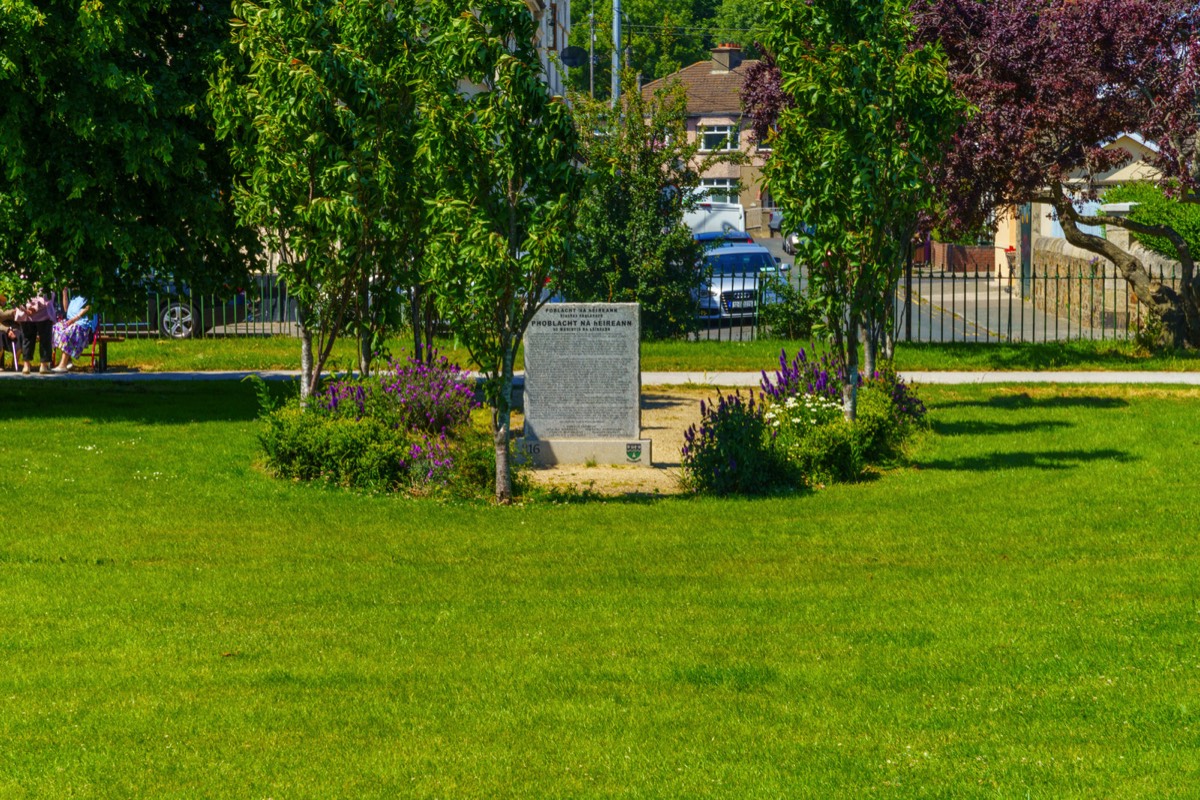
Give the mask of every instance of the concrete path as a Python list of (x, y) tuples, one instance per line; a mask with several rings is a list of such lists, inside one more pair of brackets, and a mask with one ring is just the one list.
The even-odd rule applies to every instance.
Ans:
[[(917, 384), (1067, 383), (1100, 384), (1167, 384), (1200, 385), (1200, 372), (1136, 372), (1132, 371), (1090, 372), (907, 372), (901, 374), (905, 380)], [(692, 384), (736, 387), (760, 385), (761, 373), (733, 372), (642, 372), (642, 383), (647, 386)], [(773, 375), (773, 371), (768, 370), (768, 375)]]
[[(991, 372), (908, 372), (902, 374), (905, 380), (918, 384), (986, 384), (1009, 383), (1136, 384), (1182, 385), (1200, 386), (1200, 372), (1150, 372), (1128, 371), (1084, 372), (1009, 372), (995, 371)], [(117, 382), (242, 380), (253, 374), (268, 380), (292, 380), (300, 377), (297, 371), (153, 372), (110, 372), (99, 374), (83, 372), (44, 376), (36, 374), (25, 376), (7, 370), (0, 373), (0, 380), (47, 382), (66, 381), (113, 381)], [(686, 386), (757, 387), (761, 380), (761, 372), (642, 372), (643, 386)], [(518, 384), (523, 383), (523, 375), (518, 374)]]

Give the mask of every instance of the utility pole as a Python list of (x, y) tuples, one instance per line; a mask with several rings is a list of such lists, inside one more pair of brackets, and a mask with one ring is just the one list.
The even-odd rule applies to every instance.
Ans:
[(611, 97), (612, 106), (616, 108), (620, 95), (620, 82), (621, 34), (621, 0), (613, 0), (613, 46), (611, 64), (611, 80), (612, 84)]
[(589, 39), (589, 92), (590, 96), (594, 101), (594, 83), (595, 61), (595, 41), (596, 37), (595, 30), (594, 0), (592, 0), (591, 9), (589, 15), (590, 38)]

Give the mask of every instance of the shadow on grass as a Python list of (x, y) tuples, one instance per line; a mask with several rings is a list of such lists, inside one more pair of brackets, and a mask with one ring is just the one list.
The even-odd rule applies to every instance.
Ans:
[[(687, 491), (672, 494), (638, 491), (632, 491), (614, 494), (606, 494), (595, 490), (589, 486), (572, 486), (537, 487), (529, 490), (522, 496), (522, 500), (543, 504), (577, 505), (606, 504), (642, 506), (666, 502), (687, 502), (711, 499), (717, 499), (753, 503), (757, 501), (770, 501), (793, 498), (810, 494), (814, 491), (805, 485), (788, 490), (777, 490), (750, 495), (733, 493), (725, 495), (698, 493)], [(878, 479), (877, 475), (868, 475), (862, 480), (871, 481)]]
[(642, 410), (660, 410), (694, 404), (694, 401), (686, 400), (670, 397), (657, 393), (644, 393), (641, 399), (641, 406)]
[(1072, 469), (1087, 463), (1106, 461), (1115, 461), (1119, 463), (1130, 463), (1139, 460), (1128, 453), (1113, 449), (1094, 450), (1062, 450), (1056, 451), (993, 453), (979, 456), (924, 462), (919, 465), (922, 470), (965, 471), (972, 472), (988, 472), (1006, 469), (1035, 469), (1053, 471)]
[(572, 486), (539, 487), (527, 490), (522, 497), (522, 501), (528, 501), (538, 504), (579, 505), (605, 504), (609, 503), (642, 506), (655, 504), (663, 500), (676, 498), (680, 495), (665, 495), (660, 493), (642, 492), (632, 492), (608, 495), (595, 490), (590, 486)]
[(930, 408), (937, 409), (964, 408), (968, 407), (987, 408), (1012, 411), (1030, 409), (1051, 409), (1084, 408), (1101, 410), (1127, 408), (1130, 402), (1122, 398), (1089, 395), (1073, 396), (1052, 396), (1037, 398), (1022, 393), (1020, 394), (991, 396), (983, 400), (960, 400), (932, 403)]
[[(156, 381), (152, 382), (23, 380), (0, 383), (0, 422), (45, 419), (86, 419), (98, 422), (134, 422), (142, 424), (176, 425), (201, 422), (253, 421), (260, 414), (254, 388), (249, 382), (227, 381), (181, 382)], [(273, 387), (272, 391), (282, 397), (287, 387)]]
[(1074, 427), (1072, 423), (1056, 420), (1049, 420), (1007, 423), (1008, 422), (967, 421), (947, 422), (935, 420), (932, 424), (932, 429), (937, 435), (954, 436), (962, 435), (973, 436), (996, 435), (1039, 432)]

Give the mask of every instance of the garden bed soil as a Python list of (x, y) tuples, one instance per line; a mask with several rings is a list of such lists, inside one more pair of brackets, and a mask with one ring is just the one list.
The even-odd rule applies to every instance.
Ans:
[[(538, 487), (568, 491), (585, 491), (608, 496), (631, 495), (670, 495), (684, 492), (680, 484), (680, 456), (686, 429), (700, 420), (700, 401), (716, 398), (719, 390), (712, 388), (673, 388), (667, 389), (643, 389), (641, 402), (642, 416), (642, 436), (652, 440), (652, 467), (567, 465), (532, 469), (531, 478)], [(523, 435), (523, 419), (514, 413), (513, 426), (517, 436)]]

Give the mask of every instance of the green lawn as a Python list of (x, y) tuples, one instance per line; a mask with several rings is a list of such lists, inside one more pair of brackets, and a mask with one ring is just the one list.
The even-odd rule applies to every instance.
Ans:
[[(1200, 353), (1172, 353), (1150, 357), (1136, 354), (1133, 344), (1125, 342), (1074, 342), (1057, 344), (899, 344), (896, 363), (901, 370), (1129, 370), (1188, 371), (1200, 369)], [(166, 371), (241, 370), (298, 370), (299, 341), (288, 337), (238, 337), (177, 342), (160, 339), (132, 339), (110, 346), (110, 364), (114, 370)], [(799, 347), (811, 348), (811, 342), (764, 340), (752, 342), (647, 342), (642, 345), (642, 369), (649, 371), (757, 371), (777, 364), (781, 348), (793, 355)], [(350, 370), (356, 362), (353, 342), (339, 341), (329, 368), (333, 370)], [(440, 343), (443, 353), (459, 363), (467, 364), (470, 356), (450, 339)], [(405, 343), (395, 339), (390, 350), (399, 354), (406, 352)], [(518, 369), (524, 368), (519, 358)]]
[(368, 497), (273, 481), (255, 468), (253, 392), (245, 384), (120, 384), (0, 381), (0, 447), (7, 474), (0, 556), (0, 798), (178, 797), (1077, 798), (1190, 797), (1200, 781), (1200, 508), (1193, 483), (1200, 438), (1196, 391), (1110, 388), (927, 388), (935, 429), (919, 446), (913, 465), (860, 484), (774, 500), (540, 501), (508, 509)]

